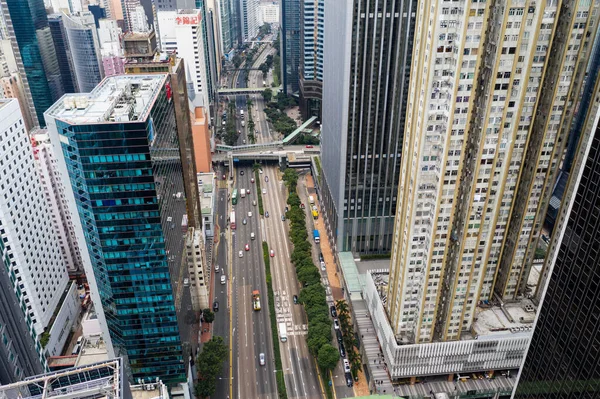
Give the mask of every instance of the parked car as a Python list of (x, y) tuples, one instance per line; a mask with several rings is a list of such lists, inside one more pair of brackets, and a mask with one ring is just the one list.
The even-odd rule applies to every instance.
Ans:
[(320, 262), (324, 261), (324, 258), (322, 253), (319, 253), (319, 261), (322, 261)]
[(188, 278), (184, 278), (183, 283), (184, 287), (188, 287), (189, 285), (189, 280)]
[(286, 220), (285, 215), (282, 214), (281, 216), (281, 220), (284, 221)]
[(346, 357), (346, 354), (344, 346), (341, 342), (339, 345), (339, 352), (341, 357), (344, 358)]
[(312, 145), (306, 145), (306, 148), (314, 148), (314, 146)]
[(216, 312), (219, 310), (219, 302), (217, 301), (216, 300), (213, 304), (213, 311)]
[(335, 305), (331, 305), (330, 308), (330, 312), (332, 317), (336, 318), (337, 317), (337, 313)]
[(338, 319), (336, 319), (338, 318), (334, 319), (334, 329), (338, 330), (340, 329), (340, 325)]
[(322, 271), (326, 271), (326, 266), (325, 262), (320, 262), (321, 269)]
[(293, 300), (294, 304), (298, 304), (298, 297), (297, 295), (293, 295)]
[(350, 373), (351, 370), (349, 361), (347, 359), (343, 359), (344, 369), (344, 370), (346, 373)]

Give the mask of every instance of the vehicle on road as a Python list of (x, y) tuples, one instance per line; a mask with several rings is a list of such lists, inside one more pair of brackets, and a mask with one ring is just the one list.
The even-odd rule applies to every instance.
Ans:
[(344, 369), (344, 370), (346, 373), (350, 373), (351, 369), (350, 368), (350, 364), (348, 360), (347, 359), (343, 359)]
[(294, 294), (293, 299), (294, 304), (298, 304), (298, 297), (299, 296), (295, 295)]
[(352, 378), (351, 373), (347, 373), (345, 374), (347, 387), (351, 387), (353, 386), (353, 382)]
[(306, 148), (314, 148), (314, 146), (312, 145), (306, 145)]
[(313, 232), (313, 235), (315, 243), (319, 243), (320, 241), (320, 236), (319, 231), (315, 229)]
[(248, 213), (248, 217), (252, 217), (252, 213), (250, 210)]
[(266, 365), (265, 364), (265, 355), (264, 353), (260, 353), (259, 356), (259, 364), (262, 366)]
[(334, 329), (338, 330), (340, 329), (340, 325), (338, 319), (336, 319), (338, 318), (334, 319)]
[(269, 216), (268, 210), (266, 213), (265, 211), (265, 217), (268, 218)]
[(183, 283), (184, 287), (188, 287), (189, 285), (189, 278), (184, 278)]
[(245, 121), (242, 120), (241, 122), (241, 126), (244, 127), (245, 125)]
[(245, 247), (245, 251), (249, 251), (250, 249), (249, 244), (246, 244)]
[(267, 192), (266, 188), (263, 188), (262, 190), (262, 194), (266, 194)]
[(252, 205), (255, 206), (257, 205), (256, 200), (253, 200)]
[(286, 205), (285, 210), (286, 214), (289, 210), (289, 209)]
[(300, 206), (301, 209), (305, 209), (305, 207), (304, 203), (301, 203)]
[(242, 258), (243, 256), (243, 251), (239, 251), (239, 257)]
[(242, 169), (240, 172), (240, 175), (244, 175), (244, 171)]
[(281, 342), (286, 342), (287, 340), (287, 332), (286, 323), (284, 322), (278, 324), (280, 337)]
[(312, 206), (315, 202), (314, 197), (312, 196), (313, 195), (309, 196), (309, 202)]
[(259, 290), (255, 290), (252, 292), (253, 308), (256, 312), (257, 311), (261, 309), (260, 299), (260, 295)]
[(312, 212), (313, 219), (317, 220), (318, 218), (318, 211), (313, 209)]
[(224, 173), (222, 176), (223, 181), (224, 180), (226, 180), (226, 176)]
[(270, 257), (274, 257), (275, 255), (274, 249), (273, 251), (271, 248), (270, 253)]
[(325, 262), (320, 262), (321, 269), (322, 271), (326, 271), (326, 266)]
[(341, 357), (344, 358), (346, 357), (346, 354), (344, 346), (341, 342), (339, 345), (339, 352)]
[(330, 308), (330, 312), (332, 316), (332, 317), (336, 318), (337, 316), (337, 311), (335, 305), (331, 305)]
[[(242, 140), (244, 145), (245, 143), (246, 145), (246, 140), (245, 139)], [(243, 122), (242, 121), (242, 126), (244, 126)]]
[(342, 330), (335, 330), (338, 343), (341, 344), (343, 343), (343, 335), (341, 331)]
[(251, 183), (255, 183), (255, 179), (253, 178), (251, 178)]
[(246, 193), (247, 193), (246, 189), (241, 188), (243, 189), (240, 190), (240, 194), (241, 198), (245, 198), (246, 197)]
[(238, 201), (238, 190), (236, 189), (234, 189), (231, 197), (232, 201), (232, 205), (236, 205)]
[(216, 312), (219, 310), (219, 302), (217, 301), (216, 300), (213, 304), (213, 311)]
[(223, 275), (221, 275), (220, 280), (221, 284), (226, 284), (226, 277), (223, 273)]
[(319, 253), (319, 259), (320, 261), (324, 261), (324, 258), (322, 253)]
[(286, 220), (285, 215), (282, 214), (281, 216), (281, 220), (284, 221)]
[(243, 220), (243, 225), (246, 225), (247, 223), (247, 221), (245, 217)]
[(261, 169), (259, 169), (259, 173), (262, 174), (263, 174), (263, 170)]
[(215, 268), (214, 269), (216, 273), (218, 273), (220, 269), (219, 265), (215, 265)]
[(255, 240), (255, 233), (253, 232), (251, 232), (250, 238), (253, 240)]

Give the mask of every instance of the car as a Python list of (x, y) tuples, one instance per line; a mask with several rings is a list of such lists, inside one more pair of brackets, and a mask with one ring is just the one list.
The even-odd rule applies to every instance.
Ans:
[(263, 174), (263, 170), (261, 169), (259, 169), (259, 173), (262, 174)]
[(221, 284), (226, 284), (226, 276), (223, 274), (220, 279)]
[(339, 345), (339, 352), (341, 357), (344, 358), (346, 357), (346, 354), (344, 346), (341, 342)]
[(336, 319), (338, 318), (334, 319), (334, 329), (340, 329), (340, 325), (338, 319)]
[(343, 342), (343, 333), (342, 335), (341, 330), (335, 330), (336, 334), (336, 337), (339, 344), (342, 344)]
[(269, 180), (268, 176), (265, 176), (265, 182), (268, 182)]
[(255, 179), (253, 178), (251, 178), (251, 183), (255, 183)]
[(345, 373), (350, 373), (351, 369), (350, 368), (350, 364), (348, 360), (347, 359), (343, 359), (344, 369)]
[(244, 226), (245, 225), (247, 224), (247, 220), (245, 217), (242, 222)]
[(269, 216), (269, 214), (267, 210), (265, 213), (265, 217), (268, 218)]
[(265, 355), (264, 353), (260, 353), (259, 356), (259, 364), (262, 366), (266, 365), (265, 364)]
[(245, 251), (249, 251), (250, 249), (249, 244), (246, 244), (245, 247)]
[(293, 300), (294, 304), (298, 304), (298, 297), (297, 295), (293, 295)]
[(251, 240), (255, 240), (255, 233), (253, 232), (252, 231), (250, 236)]
[(226, 176), (224, 173), (222, 176), (223, 181), (224, 180), (226, 180)]
[(274, 249), (273, 251), (271, 248), (270, 253), (270, 257), (274, 257), (275, 255)]
[(219, 310), (219, 303), (218, 301), (214, 301), (213, 306), (213, 311), (216, 312)]
[(247, 194), (250, 194), (250, 189), (246, 189)]
[(243, 256), (243, 251), (239, 251), (239, 257), (242, 258)]
[(284, 221), (286, 220), (285, 215), (282, 214), (281, 216), (281, 220)]
[(267, 191), (265, 187), (264, 189), (263, 187), (262, 192), (263, 195), (267, 193)]
[(256, 206), (257, 204), (256, 200), (253, 200), (252, 203), (253, 206)]
[(242, 169), (240, 172), (240, 175), (244, 175), (244, 171)]
[(322, 253), (319, 253), (319, 261), (324, 261), (324, 258)]
[(246, 140), (244, 138), (243, 140), (243, 144), (246, 144)]
[(286, 214), (289, 210), (289, 209), (286, 205), (285, 210)]
[(326, 266), (325, 262), (320, 262), (320, 266), (322, 271), (326, 271)]
[(302, 203), (301, 202), (300, 207), (301, 209), (305, 209), (305, 205)]
[(347, 373), (346, 376), (346, 381), (347, 387), (352, 387), (353, 385), (353, 381), (350, 373)]
[(314, 148), (314, 146), (312, 145), (306, 145), (306, 148)]
[(335, 305), (331, 305), (330, 308), (330, 312), (332, 317), (335, 318), (337, 317), (337, 311)]
[(248, 217), (252, 217), (252, 213), (250, 210), (248, 213)]
[(220, 269), (219, 265), (215, 265), (214, 269), (216, 273), (217, 272), (218, 273)]
[(184, 287), (188, 287), (189, 285), (189, 280), (188, 278), (184, 278), (183, 283)]

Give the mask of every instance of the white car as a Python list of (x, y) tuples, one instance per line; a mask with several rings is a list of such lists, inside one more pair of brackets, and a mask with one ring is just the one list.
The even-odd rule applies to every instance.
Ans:
[(248, 213), (248, 217), (252, 217), (252, 213), (250, 210)]
[(347, 373), (351, 371), (350, 365), (348, 360), (347, 359), (343, 359), (344, 369), (345, 372)]
[(217, 272), (218, 273), (220, 269), (219, 265), (215, 265), (214, 269), (216, 273)]
[(266, 194), (267, 193), (266, 188), (263, 188), (262, 190), (262, 194)]
[(334, 319), (334, 329), (338, 330), (339, 328), (340, 330), (340, 325), (338, 319)]
[(320, 262), (321, 269), (322, 271), (326, 271), (326, 266), (325, 262)]
[(242, 258), (243, 256), (243, 251), (239, 251), (239, 257)]
[(264, 366), (265, 364), (265, 355), (264, 353), (260, 353), (259, 356), (259, 362), (261, 366)]
[(221, 284), (226, 284), (226, 277), (225, 275), (221, 275), (221, 279), (220, 277)]
[(187, 278), (185, 278), (183, 282), (184, 287), (188, 287), (189, 285), (189, 279)]
[(253, 232), (251, 232), (250, 238), (253, 240), (255, 240), (255, 233)]
[(256, 200), (253, 200), (252, 203), (253, 206), (256, 206), (257, 205)]

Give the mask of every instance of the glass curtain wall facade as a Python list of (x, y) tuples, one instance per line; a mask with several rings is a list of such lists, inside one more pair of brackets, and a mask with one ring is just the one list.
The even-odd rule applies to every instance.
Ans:
[(128, 359), (132, 378), (160, 379), (167, 384), (186, 380), (179, 329), (174, 301), (173, 284), (179, 278), (178, 272), (184, 247), (180, 225), (186, 212), (186, 202), (178, 200), (176, 194), (184, 192), (183, 173), (170, 79), (166, 76), (156, 96), (146, 119), (124, 123), (112, 122), (89, 124), (71, 124), (59, 119), (55, 121), (73, 190), (112, 342), (117, 356), (124, 356)]
[(301, 38), (301, 60), (299, 70), (299, 82), (300, 108), (305, 118), (312, 116), (320, 117), (321, 113), (322, 88), (323, 76), (323, 54), (324, 32), (324, 0), (304, 0), (301, 10), (302, 31)]
[(281, 52), (281, 74), (284, 94), (290, 94), (298, 93), (299, 89), (299, 69), (301, 58), (300, 54), (301, 14), (301, 5), (300, 0), (281, 0), (281, 33), (280, 38)]
[(67, 33), (65, 29), (61, 14), (54, 14), (49, 16), (48, 17), (48, 23), (51, 31), (59, 68), (65, 93), (75, 93), (79, 91), (77, 85), (73, 64), (72, 55), (69, 44)]
[(103, 78), (103, 70), (101, 66), (100, 47), (96, 36), (97, 34), (93, 18), (90, 14), (70, 17), (64, 14), (63, 16), (72, 56), (75, 74), (80, 92), (86, 93), (93, 90)]
[(559, 232), (558, 249), (549, 281), (535, 327), (533, 337), (523, 366), (515, 393), (514, 399), (587, 399), (598, 398), (600, 394), (600, 331), (600, 187), (600, 129), (598, 125), (599, 113), (596, 117), (596, 127), (586, 154), (582, 158), (584, 165), (582, 171), (571, 177), (568, 189), (575, 193), (564, 231)]
[(43, 113), (53, 104), (53, 99), (51, 93), (38, 43), (36, 30), (44, 28), (47, 24), (47, 19), (43, 0), (3, 0), (1, 3), (3, 7), (7, 9), (11, 19), (15, 37), (22, 60), (24, 69), (33, 101), (38, 121), (41, 126), (45, 126)]

